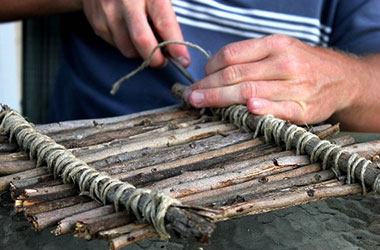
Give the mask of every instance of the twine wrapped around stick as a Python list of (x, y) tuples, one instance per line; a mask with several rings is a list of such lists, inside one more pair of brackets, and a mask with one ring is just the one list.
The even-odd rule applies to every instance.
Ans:
[[(165, 227), (165, 223), (164, 219), (167, 211), (170, 206), (181, 205), (180, 201), (158, 191), (154, 191), (147, 189), (136, 188), (132, 185), (111, 177), (105, 173), (101, 173), (75, 157), (72, 153), (49, 137), (40, 133), (16, 111), (3, 107), (1, 114), (2, 121), (0, 125), (0, 134), (9, 134), (9, 140), (16, 138), (17, 143), (26, 151), (29, 151), (31, 157), (37, 157), (37, 167), (41, 166), (46, 161), (49, 171), (53, 173), (56, 179), (60, 175), (65, 183), (72, 182), (77, 183), (82, 194), (86, 195), (105, 204), (107, 199), (107, 195), (111, 187), (117, 187), (115, 196), (113, 200), (116, 212), (118, 211), (121, 197), (123, 193), (130, 192), (128, 199), (123, 204), (129, 213), (131, 210), (138, 219), (146, 219), (156, 230), (160, 238), (164, 239), (170, 236)], [(148, 195), (141, 212), (138, 206), (143, 193)], [(105, 182), (103, 186), (98, 185), (101, 181)]]
[[(107, 195), (111, 188), (116, 188), (116, 192), (113, 200), (115, 209), (119, 209), (120, 199), (125, 193), (129, 193), (128, 200), (122, 204), (130, 211), (131, 209), (137, 218), (143, 218), (152, 224), (160, 236), (164, 238), (169, 236), (166, 230), (164, 220), (166, 212), (170, 206), (181, 206), (179, 201), (159, 192), (145, 189), (137, 189), (133, 186), (115, 179), (90, 167), (85, 163), (75, 158), (71, 153), (48, 137), (38, 133), (31, 124), (26, 121), (21, 115), (14, 111), (3, 107), (0, 117), (1, 121), (0, 132), (9, 135), (10, 140), (15, 137), (19, 145), (25, 150), (29, 150), (30, 157), (37, 157), (37, 167), (46, 162), (50, 171), (54, 173), (55, 177), (61, 176), (64, 182), (77, 182), (82, 193), (90, 196), (94, 199), (106, 202)], [(284, 142), (288, 150), (295, 144), (297, 154), (309, 153), (311, 162), (322, 160), (323, 170), (328, 167), (329, 158), (333, 158), (335, 174), (340, 175), (339, 159), (349, 153), (327, 141), (319, 140), (319, 138), (304, 129), (268, 115), (260, 117), (256, 117), (257, 123), (253, 126), (247, 122), (253, 115), (248, 112), (247, 107), (239, 105), (229, 107), (218, 109), (211, 109), (214, 114), (220, 115), (223, 119), (247, 130), (251, 129), (256, 137), (261, 134), (267, 142), (273, 141), (279, 145)], [(355, 171), (359, 166), (360, 172), (360, 179), (364, 195), (366, 193), (365, 178), (367, 169), (373, 167), (370, 161), (353, 154), (349, 157), (345, 170), (349, 183), (355, 182)], [(140, 67), (123, 78), (114, 85), (115, 92), (122, 82), (149, 65), (149, 61), (143, 63)], [(372, 186), (373, 190), (380, 194), (380, 173), (374, 179)], [(317, 141), (311, 151), (305, 150), (309, 141)], [(142, 210), (138, 205), (143, 194), (146, 198)]]

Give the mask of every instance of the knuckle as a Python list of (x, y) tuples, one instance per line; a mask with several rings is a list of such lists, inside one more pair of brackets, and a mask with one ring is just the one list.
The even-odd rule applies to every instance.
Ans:
[(173, 25), (173, 20), (170, 20), (172, 19), (168, 17), (166, 18), (162, 18), (156, 21), (155, 27), (159, 33), (164, 33), (171, 29), (172, 29)]
[(232, 83), (236, 82), (239, 78), (239, 71), (237, 67), (235, 66), (230, 66), (222, 70), (222, 81), (225, 83)]
[(290, 54), (289, 54), (285, 56), (284, 56), (280, 62), (279, 67), (280, 71), (285, 73), (289, 73), (291, 74), (296, 73), (299, 67), (299, 64), (297, 58)]
[(133, 36), (132, 34), (132, 39), (138, 44), (142, 47), (148, 46), (150, 44), (150, 40), (148, 34), (146, 32), (142, 31), (136, 31), (138, 32), (134, 32)]
[(110, 32), (109, 31), (105, 23), (97, 20), (96, 20), (92, 23), (93, 29), (96, 35), (101, 36), (101, 37), (106, 35)]
[(281, 34), (273, 34), (275, 35), (270, 35), (268, 38), (272, 47), (279, 49), (285, 49), (294, 42), (294, 39), (288, 36)]
[(129, 48), (124, 48), (122, 51), (123, 55), (128, 58), (134, 58), (138, 56), (138, 54), (136, 50), (134, 48), (128, 47)]
[(233, 63), (233, 59), (237, 53), (235, 46), (230, 45), (223, 47), (220, 52), (221, 58), (221, 59), (223, 63), (228, 65)]
[(240, 89), (240, 93), (241, 97), (245, 100), (247, 100), (251, 97), (253, 97), (257, 96), (257, 88), (256, 84), (249, 82), (244, 82), (243, 84), (242, 82)]

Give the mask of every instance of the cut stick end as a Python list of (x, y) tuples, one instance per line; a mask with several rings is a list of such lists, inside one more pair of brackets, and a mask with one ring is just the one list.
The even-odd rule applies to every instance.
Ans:
[(171, 90), (172, 96), (177, 99), (184, 100), (184, 96), (185, 92), (188, 87), (189, 86), (184, 85), (180, 83), (176, 83), (172, 86)]

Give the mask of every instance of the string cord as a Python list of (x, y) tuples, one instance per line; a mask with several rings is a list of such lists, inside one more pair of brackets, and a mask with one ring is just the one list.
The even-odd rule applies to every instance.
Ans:
[(179, 41), (169, 40), (167, 41), (162, 42), (155, 46), (149, 55), (146, 60), (144, 60), (142, 64), (134, 70), (122, 77), (114, 83), (112, 88), (110, 92), (113, 95), (115, 95), (120, 87), (122, 83), (126, 81), (141, 71), (148, 67), (152, 59), (154, 54), (157, 50), (166, 46), (166, 45), (177, 44), (183, 45), (196, 49), (205, 55), (208, 60), (210, 57), (209, 53), (204, 50), (203, 48), (196, 44), (190, 42), (184, 41)]
[[(86, 195), (105, 204), (107, 200), (107, 195), (112, 188), (116, 188), (113, 200), (116, 212), (119, 210), (119, 204), (121, 203), (125, 206), (128, 213), (132, 211), (137, 219), (145, 219), (152, 224), (161, 238), (165, 239), (170, 236), (166, 230), (164, 220), (166, 213), (170, 206), (177, 206), (182, 205), (180, 201), (158, 191), (153, 191), (146, 189), (136, 188), (130, 184), (111, 177), (108, 174), (99, 172), (74, 156), (70, 151), (58, 144), (49, 137), (41, 134), (17, 112), (12, 110), (0, 111), (0, 115), (3, 119), (0, 125), (0, 134), (10, 134), (10, 139), (16, 138), (17, 143), (26, 151), (37, 158), (37, 168), (45, 162), (49, 171), (54, 174), (55, 179), (61, 176), (65, 183), (72, 182), (76, 180), (82, 195)], [(148, 195), (142, 209), (139, 206), (139, 202), (142, 195)], [(132, 193), (126, 198), (122, 198), (123, 194), (129, 191)]]

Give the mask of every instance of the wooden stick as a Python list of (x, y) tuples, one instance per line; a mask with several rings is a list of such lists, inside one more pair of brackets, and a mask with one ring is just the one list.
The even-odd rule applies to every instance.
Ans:
[[(119, 138), (127, 137), (131, 135), (136, 135), (161, 127), (165, 127), (164, 123), (173, 119), (180, 119), (185, 120), (193, 118), (197, 112), (194, 110), (179, 110), (175, 112), (166, 112), (162, 113), (158, 112), (157, 115), (151, 114), (148, 116), (135, 117), (133, 120), (121, 121), (117, 123), (106, 123), (106, 125), (98, 123), (95, 119), (90, 121), (89, 126), (82, 129), (67, 129), (70, 125), (71, 122), (74, 128), (77, 121), (69, 122), (63, 123), (69, 126), (64, 130), (65, 125), (56, 127), (57, 124), (50, 124), (38, 126), (37, 130), (52, 137), (55, 141), (63, 145), (68, 148), (78, 147), (82, 147), (95, 144), (104, 143)], [(11, 152), (12, 148), (18, 149), (17, 144), (0, 143), (0, 152)], [(147, 126), (138, 125), (147, 121), (150, 123), (161, 123), (161, 125)], [(54, 132), (48, 129), (44, 132), (44, 127), (51, 125), (59, 130)], [(184, 123), (178, 126), (186, 127)], [(174, 120), (174, 125), (178, 122)], [(108, 118), (111, 120), (114, 118)], [(25, 156), (22, 158), (26, 158), (26, 154)]]
[[(155, 149), (145, 148), (139, 151), (113, 156), (94, 162), (89, 165), (98, 169), (107, 165), (111, 165), (118, 162), (120, 164), (111, 167), (116, 169), (120, 166), (122, 166), (129, 170), (128, 166), (134, 166), (139, 169), (141, 165), (153, 165), (161, 162), (165, 162), (173, 159), (177, 157), (180, 158), (186, 156), (194, 155), (199, 153), (217, 149), (232, 144), (249, 139), (251, 135), (242, 133), (244, 134), (232, 134), (226, 137), (218, 135), (197, 141), (192, 142), (188, 145), (180, 145), (169, 148), (159, 148)], [(8, 171), (12, 172), (11, 169), (15, 166), (19, 167), (24, 164), (28, 165), (24, 168), (34, 168), (34, 161), (12, 161), (12, 163), (8, 162), (0, 163), (0, 170), (4, 172)], [(334, 139), (334, 143), (341, 146), (352, 143), (353, 138), (349, 136), (347, 136)], [(372, 143), (368, 144), (363, 144), (364, 149), (370, 145), (371, 149), (367, 149), (373, 151), (379, 150), (379, 143)], [(151, 158), (144, 157), (149, 153), (153, 157)], [(2, 168), (1, 166), (9, 166), (12, 168)], [(127, 165), (122, 162), (128, 161)], [(351, 148), (347, 149), (351, 151)]]
[[(178, 130), (173, 134), (165, 134), (161, 137), (156, 138), (148, 139), (141, 141), (137, 140), (129, 144), (123, 146), (111, 144), (107, 144), (108, 146), (95, 154), (87, 155), (79, 158), (87, 162), (93, 162), (107, 158), (111, 156), (129, 152), (139, 150), (141, 150), (146, 147), (159, 147), (173, 145), (181, 143), (185, 143), (193, 140), (211, 136), (218, 130), (223, 131), (227, 131), (233, 129), (234, 125), (227, 124), (225, 125), (217, 125), (213, 126), (208, 124), (203, 128), (197, 129), (187, 132)], [(18, 173), (13, 175), (9, 175), (4, 177), (0, 177), (0, 191), (3, 191), (7, 189), (10, 182), (14, 179), (33, 177), (40, 175), (47, 174), (46, 168), (40, 168), (44, 170), (38, 170), (33, 169)], [(38, 173), (40, 174), (36, 174), (36, 170)]]
[(348, 151), (354, 153), (356, 153), (368, 159), (371, 159), (373, 155), (378, 154), (380, 150), (380, 140), (376, 140), (376, 141), (365, 142), (352, 145), (345, 148)]
[(116, 178), (124, 180), (128, 178), (132, 179), (137, 177), (141, 179), (144, 174), (150, 174), (147, 179), (153, 178), (157, 178), (160, 172), (166, 170), (181, 167), (183, 170), (183, 166), (206, 161), (217, 157), (222, 156), (236, 152), (246, 149), (254, 147), (263, 144), (259, 139), (249, 141), (232, 145), (221, 149), (204, 153), (199, 154), (178, 160), (167, 163), (155, 165), (132, 171), (128, 171), (131, 169), (126, 169), (126, 170), (118, 168), (112, 168), (107, 170), (108, 173), (112, 175)]
[(111, 250), (115, 250), (119, 249), (123, 247), (148, 238), (157, 237), (157, 234), (153, 227), (149, 226), (142, 229), (114, 238), (109, 241), (110, 247)]
[(51, 231), (57, 236), (62, 235), (73, 232), (75, 229), (76, 222), (86, 220), (91, 218), (95, 218), (106, 215), (111, 214), (115, 212), (114, 207), (113, 205), (107, 205), (77, 214), (65, 218), (59, 222), (58, 221), (58, 225), (55, 230)]
[(222, 208), (222, 212), (218, 213), (212, 213), (204, 211), (200, 212), (200, 213), (213, 219), (213, 221), (221, 221), (236, 217), (267, 212), (292, 206), (296, 206), (310, 202), (330, 198), (358, 194), (361, 192), (361, 188), (359, 184), (348, 184), (344, 185), (340, 185), (329, 187), (320, 186), (315, 188), (311, 185), (297, 189), (293, 191), (277, 192), (276, 194), (266, 197), (256, 199), (245, 202), (235, 204)]
[(116, 139), (120, 139), (127, 138), (134, 135), (139, 134), (156, 129), (161, 127), (157, 125), (152, 126), (143, 126), (128, 128), (126, 128), (119, 130), (103, 132), (97, 131), (99, 129), (93, 129), (93, 131), (86, 131), (86, 133), (81, 133), (80, 135), (64, 134), (60, 134), (51, 137), (56, 141), (67, 148), (78, 148), (90, 146), (108, 142), (112, 141)]
[(26, 179), (27, 178), (39, 176), (48, 174), (48, 170), (45, 168), (35, 168), (33, 169), (32, 169), (17, 173), (1, 177), (0, 178), (0, 192), (3, 191), (7, 190), (9, 187), (9, 183), (14, 180)]
[[(335, 180), (334, 183), (328, 184), (331, 182), (324, 182), (324, 186), (318, 185), (311, 185), (303, 187), (291, 192), (279, 192), (273, 195), (257, 199), (247, 202), (240, 203), (219, 209), (223, 210), (219, 213), (203, 211), (201, 213), (206, 216), (212, 218), (214, 222), (226, 220), (234, 217), (252, 214), (262, 213), (282, 208), (293, 206), (295, 204), (299, 205), (328, 198), (349, 195), (357, 194), (361, 192), (361, 188), (358, 184), (344, 185), (337, 185)], [(134, 231), (110, 240), (110, 248), (113, 249), (121, 249), (120, 248), (141, 240), (158, 236), (153, 234), (155, 230), (140, 230), (138, 231)]]
[[(149, 131), (165, 125), (158, 125), (145, 127), (140, 125), (147, 121), (154, 124), (158, 123), (167, 122), (174, 119), (182, 119), (180, 118), (191, 119), (197, 112), (194, 110), (183, 110), (176, 108), (178, 109), (170, 112), (157, 112), (157, 115), (151, 112), (147, 115), (143, 115), (139, 116), (133, 115), (131, 119), (124, 120), (119, 117), (95, 120), (75, 121), (42, 125), (36, 127), (36, 129), (42, 133), (47, 134), (57, 142), (63, 145), (67, 148), (79, 147), (106, 142), (118, 138), (122, 138), (131, 135), (135, 135), (145, 131)], [(14, 143), (8, 144), (8, 139), (2, 139), (0, 142), (0, 152), (15, 152), (19, 147)]]
[[(165, 217), (166, 227), (171, 234), (178, 235), (190, 239), (195, 239), (201, 242), (208, 242), (211, 234), (215, 226), (207, 221), (206, 219), (199, 215), (193, 210), (182, 209), (178, 207), (172, 206), (168, 208)], [(140, 211), (144, 211), (144, 205), (148, 198), (148, 194), (142, 194), (137, 205), (137, 206)], [(109, 189), (107, 196), (107, 200), (110, 202), (114, 201), (116, 186)], [(129, 198), (130, 192), (127, 191), (122, 194), (120, 198), (120, 204), (125, 204)], [(88, 190), (90, 185), (87, 182), (85, 189)], [(100, 189), (104, 183), (99, 182)], [(76, 183), (78, 183), (78, 176), (75, 180)]]
[(34, 160), (20, 160), (20, 161), (0, 162), (0, 175), (8, 175), (13, 174), (24, 171), (26, 170), (35, 168), (36, 164), (36, 161)]
[[(161, 148), (143, 148), (143, 149), (131, 152), (127, 152), (122, 154), (110, 156), (100, 160), (88, 164), (97, 169), (111, 166), (116, 167), (116, 165), (121, 165), (125, 167), (128, 165), (133, 166), (136, 168), (141, 168), (137, 166), (150, 165), (159, 163), (192, 155), (211, 150), (213, 150), (245, 140), (251, 139), (251, 135), (244, 133), (237, 133), (226, 136), (216, 135), (211, 137), (191, 142), (189, 145), (179, 145), (168, 148), (167, 147)], [(9, 161), (0, 162), (0, 174), (13, 174), (21, 171), (35, 168), (35, 160), (13, 160)], [(79, 155), (80, 149), (75, 149)], [(148, 153), (152, 157), (145, 157)], [(78, 156), (76, 157), (80, 158), (82, 157)]]
[(199, 115), (199, 113), (197, 116), (187, 117), (184, 119), (167, 122), (164, 122), (165, 126), (161, 126), (160, 128), (154, 129), (147, 132), (129, 136), (130, 139), (133, 139), (147, 137), (157, 135), (157, 134), (177, 129), (184, 128), (207, 122), (218, 121), (215, 116), (213, 117), (203, 116), (198, 119)]
[[(35, 162), (33, 161), (29, 161), (15, 162), (14, 164), (10, 164), (10, 163), (5, 161), (3, 167), (0, 163), (0, 174), (10, 174), (18, 172), (22, 170), (30, 169), (34, 167)], [(101, 161), (94, 162), (95, 166), (98, 167), (105, 166), (101, 164), (109, 164), (112, 157), (112, 156), (106, 159), (106, 163), (105, 162), (105, 160)], [(77, 157), (80, 150), (81, 149), (74, 149), (74, 154), (77, 153)], [(122, 156), (118, 155), (116, 155), (118, 156), (113, 158), (115, 158), (119, 161)], [(325, 135), (329, 135), (328, 134), (327, 132), (322, 130), (322, 131)], [(334, 130), (326, 130), (329, 131), (336, 131)], [(317, 127), (312, 128), (315, 129), (319, 127)], [(87, 152), (90, 153), (92, 152)]]
[(217, 124), (213, 125), (212, 123), (198, 125), (188, 129), (180, 129), (173, 131), (169, 131), (159, 136), (160, 137), (144, 138), (141, 140), (137, 139), (128, 141), (128, 143), (123, 145), (117, 144), (107, 144), (106, 146), (102, 144), (94, 146), (90, 146), (89, 150), (98, 148), (102, 147), (101, 151), (94, 154), (87, 154), (80, 158), (85, 162), (89, 163), (103, 159), (113, 155), (117, 155), (142, 149), (148, 147), (154, 148), (167, 146), (176, 145), (189, 142), (198, 139), (209, 137), (215, 134), (218, 130), (223, 131), (228, 131), (237, 128), (233, 125), (229, 124), (221, 124), (218, 122), (214, 122)]
[(131, 169), (131, 167), (138, 169), (144, 167), (171, 161), (214, 150), (248, 140), (252, 138), (252, 136), (246, 133), (235, 133), (225, 137), (218, 134), (207, 138), (193, 141), (187, 144), (183, 144), (170, 147), (156, 148), (144, 148), (144, 149), (114, 156), (111, 156), (102, 160), (91, 163), (89, 165), (98, 169), (113, 168), (122, 167), (126, 169)]
[[(89, 165), (98, 168), (117, 162), (122, 162), (119, 164), (115, 164), (112, 168), (116, 169), (120, 166), (124, 166), (118, 170), (125, 169), (130, 169), (133, 165), (135, 169), (145, 165), (146, 166), (168, 161), (177, 157), (180, 158), (184, 156), (191, 155), (215, 149), (231, 144), (248, 139), (250, 136), (247, 134), (233, 134), (226, 137), (224, 137), (217, 135), (209, 139), (198, 140), (200, 142), (192, 142), (188, 147), (185, 145), (180, 145), (173, 148), (155, 149), (144, 149), (140, 151), (132, 153), (127, 153), (122, 155), (118, 155), (114, 157), (109, 157), (104, 160), (97, 161)], [(34, 168), (34, 161), (18, 162), (17, 160), (14, 165), (8, 162), (3, 163), (4, 165), (9, 164), (12, 168), (0, 168), (0, 170), (8, 171), (12, 172), (13, 166), (21, 166), (25, 167), (24, 163), (26, 163), (27, 168)], [(340, 145), (344, 145), (352, 142), (352, 137), (346, 136), (334, 140), (334, 142)], [(148, 153), (153, 156), (150, 158), (144, 157)], [(33, 181), (37, 182), (39, 177), (35, 177)], [(128, 163), (123, 163), (124, 161), (128, 161)]]
[(67, 217), (86, 211), (96, 208), (101, 206), (101, 204), (95, 201), (90, 201), (92, 202), (89, 202), (59, 209), (31, 216), (27, 215), (27, 219), (32, 223), (35, 230), (39, 231), (48, 227), (50, 227), (56, 224), (61, 220)]
[[(256, 164), (253, 158), (253, 162), (250, 160), (244, 161), (237, 164), (233, 164), (224, 167), (226, 171), (222, 174), (200, 179), (192, 182), (188, 182), (181, 184), (172, 186), (164, 189), (165, 192), (170, 193), (170, 195), (177, 198), (196, 193), (214, 189), (232, 185), (250, 180), (256, 178), (264, 173), (271, 173), (275, 169), (289, 166), (290, 164), (282, 166), (277, 164), (272, 160)], [(306, 165), (304, 159), (299, 160), (300, 158), (295, 156), (293, 165), (297, 166)], [(233, 171), (229, 168), (233, 168), (236, 170)]]
[(53, 179), (53, 175), (49, 174), (45, 175), (34, 177), (29, 178), (21, 180), (14, 180), (10, 182), (10, 189), (13, 195), (14, 193), (16, 198), (20, 193), (22, 193), (25, 188), (34, 188), (39, 187), (52, 186), (62, 184), (62, 180), (55, 180)]
[(34, 189), (26, 189), (24, 193), (17, 197), (17, 199), (15, 203), (15, 211), (22, 211), (25, 207), (35, 205), (39, 203), (60, 199), (77, 195), (78, 191), (72, 187), (68, 185), (58, 185), (60, 186), (55, 186), (47, 188), (45, 188), (45, 192), (41, 193), (42, 188), (38, 190)]
[[(181, 164), (176, 162), (172, 165), (168, 163), (166, 167), (164, 163), (157, 166), (148, 167), (141, 170), (143, 173), (134, 174), (139, 171), (131, 171), (131, 173), (135, 175), (124, 178), (122, 177), (130, 174), (126, 173), (119, 174), (115, 175), (122, 178), (119, 178), (124, 181), (130, 182), (138, 186), (143, 186), (150, 185), (156, 182), (175, 178), (176, 177), (180, 178), (179, 176), (185, 173), (193, 172), (193, 181), (201, 176), (209, 176), (210, 174), (214, 175), (221, 172), (221, 171), (225, 171), (224, 164), (230, 164), (237, 163), (244, 161), (248, 159), (252, 159), (252, 161), (256, 161), (257, 156), (261, 154), (264, 155), (274, 152), (278, 152), (280, 151), (278, 147), (272, 147), (265, 150), (256, 150), (252, 149), (251, 152), (247, 151), (247, 150), (235, 152), (230, 154), (205, 160), (198, 161), (188, 164), (175, 166), (176, 163)], [(149, 168), (153, 171), (151, 173), (147, 172)], [(156, 167), (161, 168), (158, 171)], [(186, 181), (182, 180), (181, 183)]]
[[(218, 175), (231, 171), (238, 171), (239, 167), (245, 166), (258, 164), (263, 162), (281, 157), (294, 155), (294, 153), (290, 151), (285, 151), (279, 152), (277, 147), (273, 147), (266, 150), (260, 151), (257, 152), (257, 155), (251, 154), (255, 157), (244, 157), (240, 158), (234, 162), (230, 161), (227, 161), (226, 164), (222, 163), (216, 164), (210, 169), (205, 170), (201, 169), (196, 171), (188, 171), (176, 176), (161, 180), (161, 181), (149, 183), (147, 188), (156, 189), (162, 189), (185, 183), (190, 183), (200, 179)], [(263, 156), (256, 157), (259, 153), (263, 153)]]
[(266, 193), (272, 192), (283, 189), (291, 188), (313, 184), (319, 183), (325, 181), (333, 179), (336, 175), (330, 170), (321, 171), (316, 173), (311, 173), (296, 177), (290, 178), (285, 180), (281, 180), (270, 183), (267, 183), (250, 188), (245, 188), (247, 189), (239, 190), (239, 195), (229, 193), (223, 194), (219, 199), (224, 200), (223, 205), (227, 205), (229, 204), (236, 203), (236, 200), (240, 200), (247, 201), (255, 199), (258, 196), (265, 196)]
[[(137, 158), (126, 165), (120, 167), (121, 164), (115, 166), (110, 170), (111, 175), (114, 170), (122, 172), (123, 169), (128, 170), (133, 166), (139, 169), (139, 165), (142, 166), (152, 164), (156, 161), (158, 163), (161, 159), (161, 161), (167, 161), (172, 158), (176, 156), (178, 152), (186, 153), (186, 151), (183, 151), (184, 146), (180, 146), (177, 151), (173, 151), (171, 154), (169, 150), (162, 151), (162, 154), (158, 155), (157, 158), (151, 158), (155, 161), (149, 160), (151, 159), (142, 156), (150, 150), (142, 150), (136, 155), (143, 157), (142, 161), (141, 158)], [(117, 155), (114, 159), (111, 157), (106, 158), (105, 160), (101, 160), (93, 163), (96, 166), (103, 166), (108, 163), (109, 164), (117, 160), (122, 161), (127, 159), (123, 159), (121, 155)], [(15, 178), (19, 178), (20, 177), (10, 175), (6, 177), (0, 177), (0, 189), (5, 190), (7, 187), (7, 183), (8, 183)], [(221, 139), (221, 146), (225, 146), (230, 138), (233, 142), (250, 137), (243, 134), (242, 138), (236, 135), (231, 135), (225, 138), (225, 140)], [(199, 148), (194, 143), (190, 145), (197, 149), (188, 148), (187, 152), (203, 152), (201, 151), (194, 151)], [(214, 148), (218, 148), (217, 144), (211, 144), (215, 147), (210, 147), (200, 148), (203, 150), (211, 150)], [(27, 161), (26, 163), (28, 168), (33, 168), (33, 161)], [(31, 174), (31, 176), (35, 175), (33, 172), (37, 170), (31, 170), (31, 172), (24, 171), (25, 174)], [(212, 143), (216, 143), (217, 139), (222, 136), (215, 136), (217, 137), (209, 142)], [(20, 162), (15, 163), (17, 167), (21, 166), (26, 162), (18, 163)], [(204, 142), (200, 140), (199, 145), (203, 145)], [(158, 152), (161, 150), (156, 150), (151, 153), (154, 154), (154, 152)], [(347, 140), (350, 141), (351, 137)], [(378, 148), (379, 144), (376, 144)], [(4, 165), (9, 163), (3, 163)], [(374, 148), (374, 145), (371, 146)]]
[(352, 136), (348, 135), (345, 135), (347, 136), (343, 136), (336, 138), (328, 139), (330, 142), (336, 145), (341, 146), (346, 146), (351, 145), (357, 142), (355, 140)]
[(17, 153), (12, 153), (8, 154), (0, 155), (0, 162), (16, 161), (21, 160), (28, 160), (29, 158), (28, 154), (24, 152), (15, 152)]
[(290, 167), (278, 169), (279, 170), (287, 170), (285, 171), (280, 171), (272, 172), (269, 174), (263, 175), (250, 181), (240, 183), (233, 185), (211, 190), (182, 197), (180, 199), (183, 203), (193, 205), (199, 205), (203, 206), (211, 204), (217, 201), (220, 201), (219, 196), (226, 194), (239, 194), (240, 190), (244, 190), (249, 188), (253, 188), (264, 184), (288, 179), (289, 178), (298, 177), (309, 173), (313, 173), (321, 170), (320, 164), (311, 164), (303, 167), (295, 168)]
[(339, 134), (340, 130), (340, 126), (339, 123), (333, 126), (329, 125), (331, 126), (327, 128), (322, 130), (318, 130), (318, 127), (313, 127), (313, 128), (310, 132), (314, 133), (321, 139), (328, 139), (333, 137)]
[(198, 117), (194, 115), (195, 111), (182, 111), (178, 112), (172, 113), (162, 117), (157, 117), (154, 119), (147, 119), (143, 120), (142, 124), (135, 124), (132, 127), (130, 122), (125, 123), (109, 124), (105, 126), (96, 126), (96, 127), (79, 130), (69, 131), (62, 133), (54, 134), (50, 137), (67, 148), (77, 148), (99, 144), (111, 141), (116, 139), (141, 137), (150, 135), (155, 131), (166, 131), (173, 130), (179, 127), (184, 128), (190, 126), (188, 121), (190, 120), (194, 125), (203, 121), (204, 120), (194, 120)]
[[(164, 185), (168, 187), (165, 190), (175, 197), (183, 197), (183, 196), (199, 192), (203, 192), (209, 189), (214, 189), (227, 186), (232, 185), (255, 178), (259, 175), (267, 175), (268, 173), (272, 173), (273, 169), (271, 169), (273, 165), (278, 166), (277, 172), (285, 171), (281, 166), (300, 166), (310, 164), (308, 156), (295, 156), (294, 153), (289, 152), (288, 156), (282, 154), (284, 153), (272, 154), (267, 156), (263, 156), (257, 159), (252, 159), (248, 160), (242, 159), (238, 162), (229, 163), (224, 160), (223, 169), (214, 168), (209, 170), (205, 170), (189, 173), (188, 176), (179, 176), (176, 180), (168, 179), (164, 181)], [(254, 170), (255, 165), (265, 160), (271, 159), (274, 162), (267, 162), (270, 172), (260, 170), (257, 174), (248, 174), (248, 176), (244, 176), (244, 171), (251, 171), (246, 167), (251, 166)], [(156, 188), (160, 187), (163, 188), (162, 183), (156, 183), (149, 187), (152, 188)], [(337, 140), (338, 143), (348, 142), (344, 139), (342, 141)]]
[(84, 238), (90, 240), (96, 238), (96, 234), (101, 231), (107, 230), (113, 228), (126, 225), (132, 222), (135, 218), (127, 215), (125, 211), (124, 212), (120, 212), (107, 215), (101, 217), (91, 218), (81, 221), (77, 221), (75, 229), (75, 236)]
[(101, 239), (105, 239), (109, 240), (123, 235), (125, 234), (129, 234), (133, 232), (148, 227), (152, 227), (148, 224), (146, 223), (136, 224), (133, 223), (114, 228), (108, 230), (100, 231), (98, 234), (98, 238)]
[(72, 196), (70, 197), (64, 198), (46, 202), (39, 203), (35, 205), (29, 206), (25, 208), (24, 209), (25, 214), (31, 216), (38, 215), (36, 214), (44, 213), (55, 210), (87, 202), (89, 202), (92, 200), (88, 197), (84, 196)]
[(58, 185), (51, 186), (45, 187), (33, 188), (27, 189), (29, 188), (24, 189), (24, 192), (20, 194), (17, 198), (18, 199), (29, 199), (32, 197), (38, 197), (38, 198), (42, 197), (46, 197), (46, 196), (54, 193), (58, 193), (63, 191), (70, 190), (74, 187), (72, 184), (62, 184)]
[(69, 130), (76, 130), (76, 129), (93, 127), (99, 125), (109, 124), (130, 121), (131, 125), (141, 123), (145, 119), (149, 119), (157, 117), (162, 116), (166, 113), (171, 113), (174, 111), (179, 111), (183, 110), (184, 106), (183, 104), (178, 104), (176, 105), (170, 106), (158, 109), (140, 112), (128, 115), (114, 117), (110, 118), (94, 119), (81, 120), (69, 121), (40, 125), (36, 127), (39, 132), (46, 134), (51, 134)]

